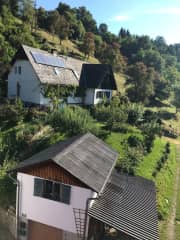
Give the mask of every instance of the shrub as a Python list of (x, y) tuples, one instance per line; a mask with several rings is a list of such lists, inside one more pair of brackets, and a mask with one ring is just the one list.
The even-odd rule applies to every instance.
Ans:
[(87, 110), (83, 109), (80, 107), (75, 106), (73, 107), (67, 106), (62, 109), (52, 112), (49, 117), (48, 115), (47, 121), (54, 129), (59, 130), (68, 134), (69, 135), (73, 135), (90, 131), (97, 135), (97, 127), (95, 126), (93, 118), (92, 118)]
[(144, 145), (143, 144), (143, 139), (136, 135), (130, 135), (127, 140), (129, 146), (132, 147), (136, 147)]
[(135, 174), (135, 170), (138, 165), (141, 160), (142, 162), (143, 157), (143, 153), (142, 148), (136, 147), (131, 147), (127, 146), (126, 149), (124, 156), (121, 158), (119, 160), (117, 164), (117, 168), (121, 171), (125, 173), (127, 173), (133, 175)]
[(151, 121), (151, 122), (144, 123), (140, 125), (140, 129), (142, 130), (144, 137), (144, 142), (146, 149), (146, 151), (149, 153), (150, 152), (153, 145), (153, 141), (154, 141), (156, 135), (160, 135), (161, 133), (161, 128), (160, 124), (155, 121)]
[(144, 109), (142, 105), (140, 104), (132, 103), (134, 104), (130, 103), (132, 104), (128, 104), (127, 107), (128, 117), (127, 122), (130, 124), (134, 124), (134, 125), (138, 123), (138, 121), (141, 121), (143, 117)]
[(5, 104), (0, 106), (0, 122), (2, 127), (11, 127), (16, 125), (20, 122), (23, 121), (27, 111), (24, 107), (22, 101), (20, 99), (16, 99), (13, 105), (9, 101)]

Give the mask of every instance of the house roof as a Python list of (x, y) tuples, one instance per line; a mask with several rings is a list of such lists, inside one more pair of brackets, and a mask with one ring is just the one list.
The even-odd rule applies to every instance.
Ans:
[(50, 66), (52, 65), (38, 63), (34, 57), (34, 52), (36, 55), (40, 54), (45, 60), (45, 58), (56, 57), (46, 51), (31, 47), (24, 45), (22, 45), (21, 52), (23, 48), (23, 50), (26, 56), (30, 62), (39, 79), (41, 83), (46, 84), (44, 83), (52, 84), (71, 85), (78, 86), (79, 84), (79, 79), (81, 74), (82, 64), (86, 62), (78, 60), (77, 59), (65, 56), (56, 56), (57, 60), (59, 60), (62, 64), (63, 62), (62, 67), (56, 66)]
[[(107, 64), (90, 64), (84, 61), (78, 60), (74, 58), (66, 56), (55, 56), (43, 50), (31, 47), (24, 45), (23, 44), (15, 56), (14, 60), (19, 58), (20, 59), (28, 59), (31, 64), (41, 83), (44, 84), (48, 83), (49, 84), (71, 85), (78, 86), (80, 85), (85, 88), (95, 88), (108, 89), (117, 90), (116, 83), (112, 70), (111, 66)], [(46, 61), (43, 61), (44, 63), (37, 61), (38, 57), (41, 61), (41, 59), (47, 60), (53, 57), (55, 61), (58, 61), (62, 63), (53, 66), (47, 63), (45, 64)]]
[(101, 140), (89, 133), (77, 136), (62, 142), (60, 142), (36, 154), (24, 161), (19, 164), (15, 170), (19, 171), (23, 169), (46, 161), (51, 160), (61, 167), (68, 171), (70, 173), (88, 186), (95, 191), (99, 193), (103, 188), (107, 181), (114, 167), (116, 160), (118, 156), (118, 153), (112, 149)]
[(80, 81), (80, 85), (85, 88), (91, 88), (108, 89), (117, 90), (116, 82), (113, 74), (112, 67), (108, 64), (83, 64), (81, 76)]
[(114, 228), (136, 239), (143, 240), (155, 240), (159, 239), (157, 225), (158, 227), (158, 222), (156, 206), (156, 195), (155, 186), (153, 182), (145, 179), (141, 177), (129, 176), (123, 175), (118, 173), (114, 170), (99, 199), (94, 202), (88, 213), (90, 216), (105, 223)]

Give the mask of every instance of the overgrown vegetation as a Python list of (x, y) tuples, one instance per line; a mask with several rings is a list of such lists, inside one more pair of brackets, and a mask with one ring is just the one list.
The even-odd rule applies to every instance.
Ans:
[[(80, 133), (91, 132), (104, 140), (120, 153), (116, 166), (119, 171), (135, 175), (143, 176), (152, 180), (156, 183), (157, 190), (159, 219), (167, 218), (171, 203), (172, 188), (176, 166), (174, 146), (167, 143), (161, 138), (162, 134), (171, 137), (177, 137), (179, 124), (179, 117), (178, 112), (180, 107), (179, 102), (180, 62), (180, 44), (168, 46), (162, 37), (157, 37), (154, 41), (147, 36), (132, 35), (128, 30), (120, 29), (119, 34), (115, 35), (109, 32), (107, 24), (103, 23), (98, 26), (92, 15), (85, 7), (73, 8), (64, 3), (60, 3), (55, 10), (47, 11), (43, 8), (35, 9), (33, 1), (22, 1), (14, 0), (8, 1), (0, 0), (0, 97), (6, 96), (6, 73), (9, 69), (13, 57), (21, 44), (37, 47), (50, 51), (54, 47), (58, 53), (82, 59), (94, 57), (93, 61), (111, 64), (115, 72), (124, 78), (121, 86), (121, 95), (117, 94), (110, 103), (105, 101), (98, 105), (89, 109), (62, 104), (61, 98), (65, 102), (68, 95), (79, 93), (84, 94), (81, 90), (74, 87), (63, 87), (59, 88), (48, 86), (44, 87), (45, 94), (51, 99), (53, 108), (42, 110), (35, 108), (25, 108), (19, 99), (12, 103), (8, 102), (0, 106), (0, 201), (1, 205), (6, 207), (14, 203), (15, 188), (7, 176), (6, 171), (14, 166), (20, 161), (59, 141)], [(21, 1), (21, 12), (17, 7)], [(63, 46), (63, 40), (67, 40), (67, 44)]]

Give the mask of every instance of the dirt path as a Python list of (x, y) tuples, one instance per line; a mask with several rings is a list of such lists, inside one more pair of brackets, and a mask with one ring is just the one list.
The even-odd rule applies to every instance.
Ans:
[(170, 240), (175, 240), (175, 226), (176, 210), (176, 206), (177, 194), (180, 189), (179, 190), (180, 173), (180, 142), (175, 140), (167, 139), (170, 142), (172, 142), (176, 144), (176, 148), (177, 154), (176, 152), (177, 162), (176, 176), (173, 192), (174, 194), (172, 200), (172, 206), (167, 227), (167, 239)]

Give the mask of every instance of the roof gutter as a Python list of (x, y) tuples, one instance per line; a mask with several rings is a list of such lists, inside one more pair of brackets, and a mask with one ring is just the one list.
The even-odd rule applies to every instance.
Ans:
[(95, 200), (96, 200), (101, 196), (97, 196), (97, 197), (88, 198), (86, 201), (86, 205), (85, 216), (85, 225), (84, 229), (83, 240), (86, 240), (87, 229), (88, 219), (88, 212), (90, 201)]
[(20, 181), (12, 177), (11, 172), (8, 172), (8, 177), (12, 180), (15, 185), (17, 185), (17, 189), (16, 202), (16, 234), (17, 240), (19, 240), (19, 210), (20, 206), (19, 202), (20, 190)]

